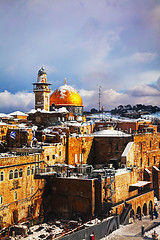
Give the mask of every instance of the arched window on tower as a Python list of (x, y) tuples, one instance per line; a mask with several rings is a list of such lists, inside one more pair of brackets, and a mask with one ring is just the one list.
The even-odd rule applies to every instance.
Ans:
[(10, 170), (9, 175), (9, 180), (13, 179), (13, 170)]
[(19, 170), (19, 177), (21, 178), (23, 175), (23, 169), (21, 167)]
[(15, 179), (18, 178), (18, 170), (16, 168), (14, 172), (14, 177)]
[(27, 170), (27, 176), (31, 175), (30, 174), (30, 167), (28, 167)]

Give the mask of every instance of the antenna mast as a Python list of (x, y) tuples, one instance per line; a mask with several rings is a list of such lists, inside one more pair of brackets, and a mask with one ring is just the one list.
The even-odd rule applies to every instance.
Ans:
[(99, 102), (98, 100), (99, 110), (99, 114), (101, 110), (101, 98), (102, 92), (102, 88), (103, 87), (99, 86), (98, 94), (98, 98)]

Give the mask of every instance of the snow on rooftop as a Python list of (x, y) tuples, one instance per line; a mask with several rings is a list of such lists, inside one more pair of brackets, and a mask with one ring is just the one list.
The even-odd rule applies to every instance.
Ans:
[(26, 113), (30, 114), (33, 114), (37, 111), (34, 109), (32, 109), (28, 112)]
[(132, 135), (128, 134), (127, 134), (121, 131), (116, 130), (104, 129), (105, 130), (98, 131), (93, 133), (93, 136), (98, 136), (99, 137), (103, 136), (110, 137), (129, 137)]
[(11, 113), (8, 115), (15, 116), (28, 116), (28, 114), (26, 114), (20, 111), (16, 111)]
[(157, 171), (159, 171), (159, 169), (155, 166), (152, 167)]
[(0, 118), (13, 118), (13, 116), (11, 116), (8, 114), (0, 113)]
[(80, 115), (77, 119), (77, 121), (83, 121), (82, 115), (81, 117)]
[(64, 107), (57, 109), (57, 112), (62, 113), (68, 113), (68, 110)]
[(27, 124), (22, 123), (18, 125), (20, 128), (29, 128), (25, 125)]
[(146, 168), (145, 167), (145, 171), (150, 174), (152, 173)]
[(124, 157), (126, 157), (128, 154), (130, 150), (133, 145), (134, 142), (129, 142), (125, 148), (121, 156)]
[(42, 108), (41, 113), (48, 113), (50, 111), (48, 111), (44, 109), (43, 110)]
[(3, 125), (8, 125), (6, 123), (2, 122), (0, 122), (1, 127)]

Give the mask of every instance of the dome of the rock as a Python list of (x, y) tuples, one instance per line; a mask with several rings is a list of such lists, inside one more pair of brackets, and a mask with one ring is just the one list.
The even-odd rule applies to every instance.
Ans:
[(50, 99), (50, 107), (53, 103), (54, 104), (58, 106), (58, 105), (77, 106), (83, 106), (82, 99), (80, 95), (77, 90), (70, 86), (65, 84), (57, 89), (51, 94)]
[(54, 105), (57, 108), (62, 107), (66, 107), (69, 112), (73, 112), (75, 114), (81, 115), (83, 110), (83, 106), (82, 99), (80, 95), (77, 90), (76, 90), (72, 87), (66, 84), (62, 86), (61, 86), (52, 93), (50, 97), (50, 107), (51, 109)]

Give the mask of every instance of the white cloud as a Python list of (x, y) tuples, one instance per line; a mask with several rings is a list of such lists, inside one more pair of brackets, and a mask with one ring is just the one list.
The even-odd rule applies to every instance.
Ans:
[[(160, 90), (155, 87), (156, 86), (158, 86), (159, 80), (158, 82), (157, 80), (156, 85), (154, 86), (144, 85), (146, 84), (135, 86), (121, 93), (114, 90), (113, 89), (105, 90), (102, 93), (101, 102), (101, 106), (104, 106), (105, 110), (109, 110), (114, 108), (121, 104), (124, 105), (130, 104), (133, 105), (137, 104), (154, 105), (160, 106), (160, 100), (159, 102), (160, 96)], [(86, 91), (85, 89), (85, 93), (82, 97), (84, 103), (84, 107), (87, 109), (95, 108), (98, 109), (98, 92), (94, 91)], [(92, 92), (92, 94), (89, 93)]]
[(156, 53), (146, 52), (137, 52), (135, 53), (128, 58), (129, 61), (132, 61), (136, 63), (147, 63), (153, 61), (157, 56), (157, 54)]
[(34, 107), (34, 94), (32, 93), (18, 92), (14, 94), (11, 93), (5, 90), (4, 92), (0, 92), (0, 110), (1, 112), (10, 113), (8, 112), (19, 110), (24, 111), (24, 112), (29, 110)]
[(91, 91), (84, 90), (86, 89), (81, 89), (79, 93), (82, 98), (85, 97), (93, 97), (93, 96), (95, 93), (95, 91), (89, 90)]

